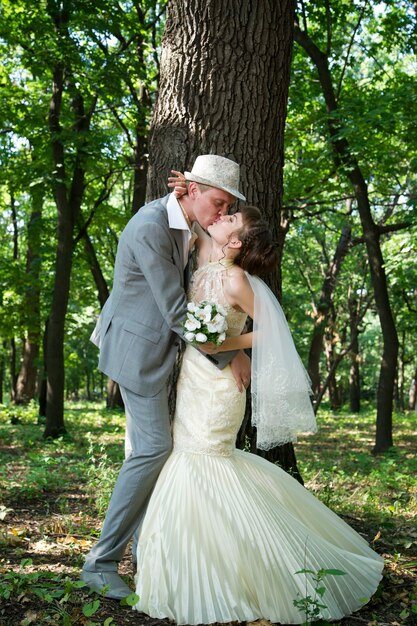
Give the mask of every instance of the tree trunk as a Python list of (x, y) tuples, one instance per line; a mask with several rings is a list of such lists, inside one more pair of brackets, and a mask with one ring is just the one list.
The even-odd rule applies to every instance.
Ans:
[[(290, 72), (294, 7), (292, 0), (277, 2), (241, 0), (238, 12), (235, 5), (218, 0), (195, 0), (192, 4), (185, 0), (169, 0), (167, 7), (167, 20), (161, 55), (159, 96), (154, 111), (149, 141), (148, 199), (167, 194), (167, 178), (171, 169), (189, 170), (198, 154), (214, 153), (230, 158), (241, 165), (242, 190), (248, 201), (261, 207), (282, 253), (285, 231), (280, 225), (282, 193), (283, 142)], [(291, 445), (268, 454), (270, 458), (279, 456), (283, 466), (296, 467)], [(279, 294), (281, 285), (280, 264), (268, 281), (274, 292)]]
[[(65, 58), (56, 64), (53, 70), (52, 95), (49, 112), (49, 122), (54, 170), (54, 193), (58, 216), (57, 227), (57, 247), (55, 265), (55, 276), (48, 332), (46, 355), (48, 377), (47, 382), (47, 397), (46, 424), (44, 437), (57, 437), (66, 431), (64, 421), (64, 389), (65, 383), (64, 360), (64, 339), (65, 321), (68, 303), (73, 253), (73, 242), (74, 228), (78, 218), (84, 191), (85, 165), (87, 158), (86, 149), (91, 118), (98, 98), (94, 96), (88, 112), (84, 109), (84, 101), (75, 83), (71, 85), (71, 107), (74, 117), (72, 132), (77, 136), (77, 149), (73, 159), (73, 169), (71, 182), (66, 176), (65, 131), (61, 125), (61, 113), (64, 90), (64, 76), (70, 77), (71, 73), (65, 65)], [(68, 7), (48, 4), (57, 35), (68, 38), (67, 23), (69, 18)]]
[(341, 406), (341, 395), (336, 378), (335, 358), (334, 349), (334, 335), (331, 327), (325, 337), (325, 348), (328, 376), (328, 388), (330, 407), (333, 410), (338, 410)]
[(84, 245), (84, 249), (97, 290), (97, 295), (100, 305), (102, 309), (109, 296), (109, 291), (107, 283), (103, 274), (93, 245), (87, 231), (83, 232)]
[(106, 407), (109, 409), (113, 409), (119, 407), (124, 409), (124, 404), (121, 395), (120, 391), (119, 386), (116, 382), (109, 378), (108, 377), (107, 384), (107, 392)]
[(358, 308), (358, 303), (356, 298), (351, 296), (348, 300), (349, 314), (350, 338), (351, 342), (350, 357), (351, 361), (349, 379), (349, 389), (350, 409), (352, 413), (360, 413), (360, 378), (359, 363), (360, 359), (359, 354), (358, 325), (359, 321)]
[[(84, 241), (84, 248), (97, 289), (98, 300), (102, 309), (109, 296), (109, 291), (107, 283), (103, 274), (93, 245), (86, 230), (83, 235)], [(106, 404), (107, 408), (113, 408), (117, 407), (124, 408), (124, 404), (117, 383), (109, 379), (107, 386), (107, 395)]]
[[(10, 398), (11, 402), (16, 402), (17, 368), (17, 363), (16, 344), (15, 337), (11, 337), (9, 346), (10, 348)], [(11, 186), (9, 190), (10, 196), (10, 205), (12, 220), (13, 242), (13, 257), (14, 261), (17, 261), (19, 257), (19, 244), (18, 221), (14, 193), (13, 189)]]
[(16, 342), (14, 337), (10, 341), (10, 382), (11, 386), (10, 391), (10, 398), (11, 402), (15, 403), (16, 397), (17, 372), (17, 357)]
[(340, 134), (342, 124), (338, 114), (338, 108), (327, 56), (322, 52), (305, 32), (296, 23), (295, 30), (295, 40), (299, 43), (316, 66), (326, 105), (329, 114), (328, 123), (329, 131), (336, 167), (342, 166), (353, 188), (359, 213), (370, 266), (370, 270), (376, 306), (381, 326), (383, 341), (383, 352), (381, 361), (377, 399), (376, 440), (373, 453), (383, 452), (393, 445), (392, 432), (392, 420), (393, 400), (398, 350), (398, 338), (389, 299), (384, 262), (380, 245), (380, 232), (372, 217), (367, 185), (360, 167), (356, 159), (351, 153), (347, 139)]
[(312, 390), (316, 394), (320, 391), (320, 360), (323, 350), (323, 339), (328, 318), (332, 305), (333, 299), (333, 295), (342, 264), (344, 258), (350, 249), (352, 244), (351, 235), (351, 229), (348, 225), (344, 225), (331, 263), (327, 270), (322, 287), (319, 301), (317, 307), (317, 315), (315, 321), (309, 354), (308, 365), (307, 369), (312, 383)]
[(22, 365), (18, 376), (16, 394), (16, 403), (25, 403), (34, 398), (36, 393), (38, 364), (40, 341), (40, 291), (41, 257), (40, 249), (41, 237), (41, 217), (44, 191), (43, 186), (35, 186), (32, 190), (32, 210), (29, 221), (27, 235), (28, 239), (26, 261), (25, 310), (27, 317), (27, 335), (24, 343)]
[(55, 277), (51, 309), (49, 318), (48, 337), (46, 349), (47, 377), (47, 399), (45, 437), (57, 437), (66, 432), (64, 421), (64, 329), (70, 286), (70, 278), (73, 248), (72, 243), (74, 227), (74, 217), (71, 213), (67, 195), (64, 153), (64, 146), (60, 138), (61, 134), (60, 116), (64, 84), (64, 69), (63, 65), (57, 65), (54, 71), (53, 86), (53, 94), (50, 106), (49, 122), (52, 139), (53, 159), (57, 174), (54, 183), (55, 200), (58, 214), (57, 233), (57, 247), (55, 263)]
[(4, 349), (2, 345), (0, 348), (0, 404), (3, 404), (3, 390), (5, 371), (5, 366)]
[[(65, 432), (64, 415), (64, 387), (65, 383), (64, 362), (64, 334), (66, 313), (68, 304), (73, 253), (73, 242), (74, 228), (78, 215), (84, 190), (84, 182), (85, 172), (81, 164), (82, 160), (83, 145), (79, 146), (70, 191), (66, 190), (66, 176), (64, 154), (64, 146), (61, 140), (61, 130), (59, 118), (63, 92), (63, 67), (57, 66), (54, 72), (54, 84), (50, 110), (50, 125), (55, 167), (60, 176), (55, 179), (55, 199), (58, 213), (57, 236), (57, 251), (55, 263), (55, 277), (51, 310), (49, 322), (47, 349), (47, 417), (44, 437), (56, 437)], [(82, 100), (78, 95), (73, 101), (80, 137), (88, 130), (89, 118), (85, 114)]]
[(417, 405), (417, 367), (414, 374), (414, 377), (411, 383), (409, 393), (409, 401), (408, 406), (409, 410), (413, 411), (416, 409)]
[(401, 336), (401, 341), (399, 347), (399, 355), (398, 370), (396, 390), (396, 407), (400, 412), (404, 412), (405, 408), (404, 397), (404, 389), (405, 367), (405, 353), (406, 335), (404, 330)]
[(136, 138), (134, 160), (133, 192), (132, 203), (132, 214), (134, 214), (142, 207), (145, 202), (146, 196), (146, 185), (148, 164), (146, 156), (147, 148), (147, 138), (146, 131), (142, 124), (138, 124), (136, 130)]

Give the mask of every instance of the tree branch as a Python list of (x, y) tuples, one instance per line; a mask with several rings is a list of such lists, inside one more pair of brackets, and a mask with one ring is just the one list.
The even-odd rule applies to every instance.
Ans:
[(357, 23), (353, 31), (348, 47), (345, 58), (344, 63), (336, 91), (336, 99), (339, 100), (343, 80), (349, 59), (350, 54), (354, 41), (356, 34), (362, 20), (368, 1), (366, 0), (365, 1), (359, 15)]

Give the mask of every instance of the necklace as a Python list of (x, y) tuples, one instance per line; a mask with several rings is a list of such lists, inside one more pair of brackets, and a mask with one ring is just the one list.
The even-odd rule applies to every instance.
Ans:
[(212, 254), (210, 252), (208, 259), (208, 264), (214, 265), (215, 264), (219, 265), (223, 267), (227, 268), (231, 267), (234, 263), (233, 259), (225, 257), (218, 259), (213, 260), (212, 258)]
[(180, 200), (178, 198), (177, 200), (182, 212), (185, 219), (188, 227), (191, 232), (192, 229), (192, 224)]

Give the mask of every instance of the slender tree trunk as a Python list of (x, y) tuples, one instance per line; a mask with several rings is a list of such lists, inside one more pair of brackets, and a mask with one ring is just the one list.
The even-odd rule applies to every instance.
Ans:
[[(13, 404), (16, 400), (17, 370), (17, 354), (15, 337), (11, 337), (9, 346), (10, 350), (10, 382), (11, 386), (10, 391), (10, 399)], [(10, 197), (10, 206), (12, 219), (13, 241), (13, 257), (14, 261), (17, 261), (19, 257), (19, 244), (18, 221), (13, 187), (9, 189)]]
[(74, 227), (74, 220), (68, 200), (68, 194), (66, 186), (66, 175), (64, 153), (64, 146), (61, 139), (61, 132), (60, 117), (64, 85), (64, 69), (63, 65), (57, 65), (54, 71), (53, 84), (53, 94), (50, 106), (49, 122), (52, 139), (53, 158), (57, 175), (54, 182), (55, 192), (55, 200), (58, 214), (57, 233), (57, 247), (55, 263), (55, 276), (46, 350), (47, 376), (47, 401), (45, 437), (56, 437), (66, 432), (64, 421), (64, 329), (70, 286), (70, 279), (73, 248), (72, 244)]
[(312, 391), (317, 394), (320, 389), (320, 360), (323, 350), (323, 341), (326, 326), (333, 302), (333, 296), (337, 281), (344, 258), (350, 249), (352, 244), (351, 235), (351, 229), (348, 225), (344, 225), (332, 261), (327, 270), (322, 287), (319, 301), (317, 305), (317, 315), (315, 321), (310, 347), (308, 363), (308, 372), (312, 382)]
[[(248, 0), (241, 0), (238, 12), (235, 5), (218, 0), (195, 0), (192, 4), (185, 0), (169, 0), (167, 7), (167, 19), (161, 54), (159, 98), (154, 111), (149, 141), (148, 199), (167, 194), (167, 177), (171, 169), (189, 170), (198, 154), (212, 153), (227, 156), (241, 165), (242, 190), (248, 202), (260, 205), (282, 252), (286, 230), (281, 228), (283, 139), (290, 73), (294, 5), (292, 0), (252, 2)], [(269, 452), (268, 458), (278, 458), (283, 466), (296, 467), (291, 445)], [(269, 282), (274, 292), (279, 294), (281, 285), (281, 269), (279, 264)], [(254, 442), (254, 433), (247, 436)]]
[(25, 287), (25, 309), (27, 317), (27, 335), (24, 343), (22, 365), (17, 379), (16, 403), (25, 403), (34, 398), (36, 393), (40, 338), (40, 284), (41, 262), (40, 248), (41, 236), (41, 217), (44, 188), (35, 186), (32, 191), (32, 210), (28, 225), (28, 243), (26, 259), (26, 277), (27, 283)]
[(10, 398), (11, 402), (15, 403), (16, 399), (17, 370), (17, 355), (16, 342), (14, 337), (10, 339), (10, 386), (11, 384), (10, 391)]
[(393, 445), (392, 432), (392, 420), (393, 400), (398, 350), (398, 338), (390, 303), (383, 257), (380, 244), (380, 231), (372, 216), (367, 185), (360, 167), (356, 159), (351, 153), (347, 139), (340, 136), (341, 123), (327, 55), (322, 53), (306, 32), (296, 24), (295, 29), (295, 40), (299, 43), (316, 66), (326, 105), (329, 114), (328, 125), (336, 166), (343, 166), (346, 174), (353, 188), (359, 213), (370, 266), (370, 270), (376, 306), (381, 326), (383, 341), (383, 352), (381, 361), (377, 399), (376, 440), (373, 453), (383, 452)]
[(325, 335), (324, 341), (328, 374), (328, 391), (331, 410), (338, 410), (341, 406), (341, 394), (336, 378), (336, 370), (334, 366), (335, 362), (334, 345), (334, 335), (332, 331), (332, 326)]
[(39, 380), (38, 384), (39, 388), (39, 402), (38, 423), (45, 423), (47, 404), (47, 365), (46, 356), (48, 336), (49, 320), (48, 318), (45, 322), (44, 330), (42, 340), (42, 350), (43, 358), (41, 371), (39, 376)]
[(3, 404), (3, 391), (5, 372), (5, 362), (3, 346), (0, 349), (0, 404)]
[(97, 295), (101, 309), (104, 305), (109, 296), (109, 291), (107, 283), (103, 274), (93, 245), (87, 231), (85, 231), (83, 235), (84, 243), (84, 249), (87, 259), (97, 290)]
[(409, 410), (413, 411), (416, 409), (417, 403), (417, 367), (414, 374), (414, 377), (411, 383), (409, 393), (409, 401), (408, 406)]
[(406, 335), (404, 330), (401, 335), (401, 341), (399, 347), (399, 356), (398, 369), (396, 391), (396, 409), (403, 413), (405, 409), (404, 396), (405, 360), (405, 349)]
[[(70, 190), (66, 189), (66, 174), (64, 152), (64, 146), (61, 139), (60, 113), (63, 93), (63, 67), (57, 66), (54, 72), (53, 94), (50, 110), (50, 126), (55, 167), (60, 176), (55, 181), (55, 199), (58, 213), (57, 236), (57, 251), (55, 263), (55, 278), (48, 333), (47, 352), (47, 417), (44, 437), (56, 437), (65, 432), (64, 415), (64, 389), (65, 383), (64, 360), (64, 334), (66, 313), (68, 304), (73, 253), (73, 245), (74, 227), (77, 220), (84, 191), (83, 144), (78, 149)], [(85, 114), (82, 99), (77, 95), (72, 101), (81, 142), (86, 140), (85, 134), (89, 126), (89, 117)]]
[[(48, 332), (46, 355), (48, 377), (47, 382), (47, 397), (46, 424), (44, 437), (56, 437), (65, 432), (64, 415), (64, 392), (65, 382), (64, 359), (64, 339), (65, 321), (68, 304), (73, 253), (73, 244), (74, 228), (78, 219), (84, 191), (85, 165), (87, 158), (86, 147), (91, 118), (97, 102), (97, 96), (93, 97), (89, 112), (85, 111), (83, 99), (74, 82), (71, 91), (72, 95), (71, 106), (74, 116), (73, 132), (77, 134), (77, 150), (72, 159), (74, 164), (71, 181), (67, 178), (64, 131), (61, 125), (61, 113), (64, 90), (64, 76), (70, 76), (69, 68), (65, 67), (65, 58), (56, 64), (53, 70), (52, 95), (49, 112), (49, 126), (55, 175), (54, 182), (54, 191), (58, 217), (57, 226), (57, 247), (55, 263), (55, 276)], [(69, 5), (53, 5), (51, 2), (48, 6), (58, 37), (68, 38), (67, 24), (69, 17)]]
[(86, 380), (86, 392), (87, 400), (90, 401), (92, 400), (91, 387), (91, 376), (88, 366), (85, 370)]
[(350, 409), (352, 413), (360, 413), (360, 378), (359, 363), (360, 359), (359, 354), (358, 326), (359, 320), (357, 299), (351, 296), (348, 300), (349, 314), (350, 338), (351, 342), (350, 359), (351, 361), (349, 379), (349, 389)]
[(119, 386), (116, 382), (109, 378), (108, 377), (107, 384), (107, 392), (106, 407), (109, 409), (113, 409), (117, 407), (123, 408), (124, 406), (120, 391)]
[[(93, 245), (86, 230), (83, 235), (84, 241), (84, 248), (97, 289), (97, 293), (101, 309), (103, 307), (109, 296), (109, 291), (108, 286), (103, 274)], [(107, 395), (106, 404), (107, 408), (113, 408), (117, 407), (124, 408), (124, 404), (120, 392), (118, 385), (116, 382), (109, 379), (107, 386)]]
[(132, 200), (132, 214), (134, 214), (144, 205), (146, 198), (146, 187), (148, 163), (146, 158), (147, 148), (147, 138), (146, 131), (141, 124), (137, 126), (136, 133), (136, 139), (134, 159), (133, 195)]

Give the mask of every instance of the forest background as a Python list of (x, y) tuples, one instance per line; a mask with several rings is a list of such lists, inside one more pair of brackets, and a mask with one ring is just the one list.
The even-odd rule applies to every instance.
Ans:
[[(269, 282), (281, 299), (298, 349), (312, 379), (319, 422), (329, 415), (348, 414), (371, 433), (373, 452), (388, 452), (416, 428), (417, 248), (417, 115), (416, 94), (417, 4), (411, 1), (361, 2), (319, 0), (298, 3), (242, 2), (239, 14), (217, 0), (186, 2), (127, 1), (47, 0), (34, 4), (20, 0), (0, 2), (0, 208), (0, 401), (7, 424), (40, 413), (38, 432), (56, 439), (75, 428), (70, 409), (79, 400), (112, 408), (118, 404), (117, 388), (97, 371), (97, 351), (88, 340), (99, 312), (109, 294), (118, 238), (127, 221), (149, 197), (165, 193), (170, 168), (187, 169), (200, 152), (219, 152), (242, 163), (244, 191), (250, 201), (260, 204), (280, 245), (280, 264)], [(250, 58), (275, 49), (281, 54), (276, 84), (261, 63), (259, 73), (244, 73)], [(212, 49), (223, 53), (230, 48), (232, 56), (217, 75), (204, 74), (204, 61)], [(176, 39), (187, 42), (180, 60), (161, 54), (163, 33), (166, 47)], [(191, 128), (193, 109), (198, 107), (198, 130), (191, 137), (182, 127), (188, 120)], [(347, 435), (347, 422), (337, 419), (332, 423), (340, 440)], [(168, 98), (169, 74), (178, 87)], [(158, 91), (164, 94), (166, 111), (157, 104)], [(237, 84), (244, 95), (230, 98)], [(169, 135), (169, 151), (160, 136)], [(194, 104), (204, 94), (205, 106)]]

